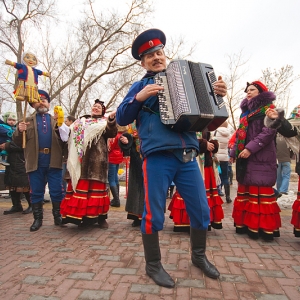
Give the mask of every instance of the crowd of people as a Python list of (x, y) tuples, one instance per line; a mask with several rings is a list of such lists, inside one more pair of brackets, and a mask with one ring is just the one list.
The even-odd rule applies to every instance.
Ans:
[[(232, 134), (226, 121), (213, 133), (206, 129), (200, 132), (175, 131), (161, 123), (159, 114), (158, 93), (164, 88), (154, 82), (154, 76), (167, 68), (167, 60), (164, 50), (166, 38), (162, 30), (150, 29), (140, 34), (132, 43), (132, 56), (139, 61), (146, 72), (142, 79), (134, 83), (117, 109), (105, 116), (106, 110), (104, 102), (96, 99), (92, 105), (90, 114), (77, 117), (68, 116), (63, 124), (58, 126), (56, 113), (52, 116), (49, 112), (51, 98), (45, 90), (39, 90), (35, 101), (28, 101), (35, 113), (17, 123), (16, 113), (8, 112), (3, 115), (0, 126), (1, 164), (5, 166), (5, 185), (9, 191), (13, 207), (4, 211), (4, 215), (21, 212), (34, 214), (30, 231), (38, 231), (43, 223), (43, 208), (45, 189), (48, 184), (51, 201), (54, 225), (74, 224), (80, 227), (92, 226), (97, 223), (100, 228), (108, 228), (107, 218), (110, 207), (121, 207), (120, 197), (119, 168), (125, 157), (130, 160), (128, 187), (125, 209), (133, 227), (140, 227), (146, 263), (146, 272), (157, 285), (172, 288), (176, 284), (162, 265), (159, 241), (159, 233), (163, 228), (168, 198), (172, 199), (168, 207), (175, 231), (186, 231), (190, 232), (191, 262), (208, 277), (216, 279), (220, 276), (218, 269), (206, 257), (207, 231), (214, 229), (221, 230), (224, 216), (221, 190), (224, 186), (226, 204), (233, 202), (233, 225), (237, 234), (246, 234), (253, 239), (271, 240), (280, 236), (281, 218), (277, 198), (288, 192), (289, 177), (291, 172), (291, 153), (299, 158), (299, 143), (294, 137), (300, 136), (300, 108), (290, 120), (284, 119), (284, 112), (274, 106), (275, 95), (260, 80), (247, 83), (245, 91), (246, 97), (240, 103), (241, 113), (238, 129)], [(293, 207), (292, 223), (296, 237), (300, 237), (300, 179), (299, 191)], [(226, 96), (227, 87), (220, 76), (213, 86), (215, 95)], [(238, 185), (236, 197), (229, 192), (233, 177), (232, 167), (234, 163)], [(20, 200), (23, 194), (28, 202), (28, 208), (24, 211)], [(25, 136), (26, 146), (22, 143)]]

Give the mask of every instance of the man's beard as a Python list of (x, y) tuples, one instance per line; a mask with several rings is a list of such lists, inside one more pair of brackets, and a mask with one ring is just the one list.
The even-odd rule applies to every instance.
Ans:
[(49, 110), (49, 108), (45, 107), (38, 107), (36, 110), (37, 112), (43, 114), (43, 113), (47, 113)]

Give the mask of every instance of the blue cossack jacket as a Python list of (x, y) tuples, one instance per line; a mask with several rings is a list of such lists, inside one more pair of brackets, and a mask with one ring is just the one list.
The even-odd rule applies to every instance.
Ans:
[(162, 123), (160, 119), (158, 97), (154, 96), (150, 97), (144, 102), (139, 102), (135, 99), (135, 95), (145, 87), (146, 85), (154, 83), (153, 77), (148, 77), (134, 83), (131, 87), (128, 93), (118, 108), (116, 115), (117, 123), (122, 126), (130, 124), (136, 119), (136, 125), (141, 144), (141, 154), (145, 157), (156, 151), (180, 149), (195, 149), (199, 152), (199, 144), (195, 132), (176, 132), (171, 129)]

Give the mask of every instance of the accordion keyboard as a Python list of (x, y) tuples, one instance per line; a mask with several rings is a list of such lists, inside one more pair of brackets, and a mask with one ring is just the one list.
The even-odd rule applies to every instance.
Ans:
[(164, 76), (159, 76), (155, 78), (155, 83), (163, 87), (164, 89), (163, 91), (159, 91), (158, 93), (159, 107), (161, 118), (163, 120), (167, 120), (174, 119), (174, 117), (170, 96), (169, 89), (167, 81), (167, 78)]

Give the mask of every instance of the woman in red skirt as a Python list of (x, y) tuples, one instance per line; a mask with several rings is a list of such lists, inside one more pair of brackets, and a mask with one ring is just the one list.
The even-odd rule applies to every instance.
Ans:
[(70, 177), (65, 198), (61, 204), (61, 212), (63, 224), (70, 223), (76, 224), (80, 226), (92, 225), (97, 222), (101, 228), (107, 228), (108, 225), (106, 221), (110, 203), (107, 186), (108, 162), (108, 154), (107, 139), (115, 137), (117, 133), (117, 129), (115, 117), (115, 112), (112, 112), (106, 120), (104, 117), (105, 111), (105, 107), (103, 102), (97, 99), (92, 107), (91, 116), (84, 116), (77, 120), (70, 126), (71, 132), (68, 144), (68, 156), (67, 167)]
[(246, 98), (242, 101), (240, 107), (242, 111), (239, 127), (236, 134), (236, 140), (235, 145), (230, 152), (231, 162), (236, 161), (236, 177), (238, 184), (237, 197), (235, 198), (232, 216), (237, 233), (248, 233), (249, 237), (256, 239), (260, 236), (266, 240), (271, 240), (275, 237), (279, 237), (279, 229), (281, 225), (280, 213), (280, 209), (277, 203), (273, 188), (276, 181), (277, 173), (276, 157), (275, 138), (277, 129), (267, 128), (264, 124), (265, 113), (268, 108), (274, 107), (273, 102), (276, 98), (275, 94), (268, 91), (267, 87), (259, 81), (255, 81), (247, 84), (245, 91), (247, 94)]

